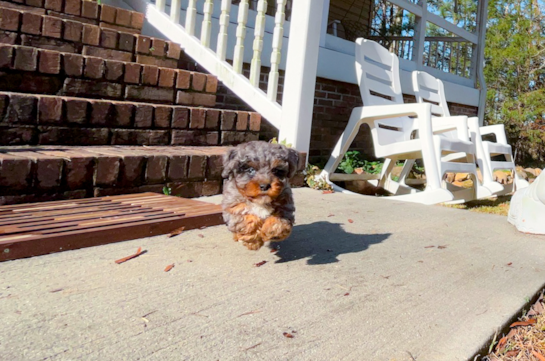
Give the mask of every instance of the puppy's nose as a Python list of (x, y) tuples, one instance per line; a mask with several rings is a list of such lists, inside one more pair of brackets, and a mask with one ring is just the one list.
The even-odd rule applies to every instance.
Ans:
[(270, 189), (271, 187), (271, 185), (269, 184), (260, 184), (260, 187), (261, 191), (266, 191)]

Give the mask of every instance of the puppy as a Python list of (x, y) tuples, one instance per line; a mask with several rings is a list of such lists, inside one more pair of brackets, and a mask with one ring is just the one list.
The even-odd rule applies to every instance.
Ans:
[(252, 141), (230, 149), (224, 156), (222, 177), (227, 179), (224, 185), (222, 206), (223, 210), (223, 217), (229, 229), (233, 234), (235, 241), (239, 241), (250, 250), (259, 250), (266, 241), (282, 241), (290, 235), (294, 221), (294, 214), (295, 208), (289, 180), (295, 173), (297, 169), (299, 155), (296, 151), (279, 144), (275, 144), (259, 141)]

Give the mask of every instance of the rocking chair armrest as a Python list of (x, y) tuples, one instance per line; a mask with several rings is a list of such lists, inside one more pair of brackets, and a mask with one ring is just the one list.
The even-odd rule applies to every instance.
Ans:
[(456, 130), (459, 139), (469, 141), (469, 137), (467, 116), (450, 116), (446, 117), (432, 117), (433, 134), (438, 134), (450, 131)]
[(369, 122), (377, 120), (397, 118), (406, 116), (410, 116), (420, 118), (424, 117), (424, 115), (428, 114), (428, 120), (431, 115), (431, 105), (424, 103), (410, 103), (406, 104), (379, 105), (369, 106), (364, 106), (359, 108), (355, 108), (354, 110), (358, 109), (361, 115), (360, 118), (366, 122)]
[(481, 136), (483, 135), (494, 134), (496, 137), (496, 142), (500, 144), (508, 144), (505, 132), (505, 128), (503, 124), (497, 124), (493, 125), (485, 126), (479, 128), (479, 129)]

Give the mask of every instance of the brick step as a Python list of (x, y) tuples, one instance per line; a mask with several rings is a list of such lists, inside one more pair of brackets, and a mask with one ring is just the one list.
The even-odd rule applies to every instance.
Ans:
[[(0, 147), (0, 205), (123, 194), (149, 192), (161, 193), (166, 192), (187, 198), (220, 194), (222, 190), (222, 157), (227, 147), (185, 147), (181, 146), (159, 147), (122, 147), (118, 146), (92, 147), (38, 146), (40, 147)], [(299, 171), (304, 169), (305, 155), (301, 154), (299, 165)]]
[(50, 144), (75, 145), (230, 145), (258, 139), (261, 121), (260, 114), (253, 112), (235, 111), (172, 105), (165, 105), (44, 95), (34, 95), (6, 92), (0, 92), (0, 145), (33, 145)]
[(39, 48), (99, 57), (107, 59), (173, 68), (178, 68), (178, 62), (182, 53), (179, 45), (169, 41), (110, 29), (105, 29), (98, 26), (46, 15), (41, 15), (30, 12), (0, 7), (0, 43), (15, 45), (21, 45)]
[(217, 78), (212, 75), (128, 62), (122, 62), (77, 54), (67, 53), (16, 45), (0, 44), (0, 89), (5, 91), (72, 96), (78, 97), (114, 99), (165, 104), (176, 104), (214, 107), (216, 99)]
[(118, 30), (131, 33), (140, 34), (144, 20), (144, 14), (136, 12), (101, 4), (94, 1), (78, 0), (1, 0), (0, 7), (13, 9), (30, 12), (41, 15), (47, 15), (90, 24), (97, 25), (103, 28)]

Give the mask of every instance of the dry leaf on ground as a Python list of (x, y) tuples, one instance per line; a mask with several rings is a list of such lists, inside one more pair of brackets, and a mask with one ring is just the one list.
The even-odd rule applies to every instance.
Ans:
[(116, 260), (115, 263), (120, 264), (129, 260), (135, 258), (139, 256), (143, 253), (141, 249), (141, 247), (139, 247), (136, 253), (132, 255)]
[(178, 228), (169, 233), (168, 237), (170, 238), (176, 236), (180, 234), (184, 231), (185, 227), (181, 227), (179, 228)]
[(166, 267), (164, 270), (164, 272), (169, 272), (174, 266), (174, 264), (171, 264), (167, 266)]

